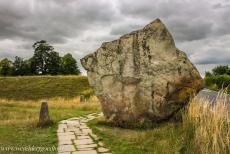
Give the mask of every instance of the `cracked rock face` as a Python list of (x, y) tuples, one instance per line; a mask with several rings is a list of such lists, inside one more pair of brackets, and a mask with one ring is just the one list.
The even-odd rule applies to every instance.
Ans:
[(125, 35), (114, 41), (103, 43), (97, 51), (81, 59), (81, 62), (83, 66), (87, 71), (89, 81), (101, 103), (104, 114), (107, 119), (117, 123), (148, 120), (149, 121), (158, 122), (170, 118), (180, 109), (186, 105), (191, 97), (203, 88), (203, 80), (195, 67), (189, 60), (184, 52), (176, 48), (173, 38), (163, 23), (158, 19), (157, 19), (143, 28)]

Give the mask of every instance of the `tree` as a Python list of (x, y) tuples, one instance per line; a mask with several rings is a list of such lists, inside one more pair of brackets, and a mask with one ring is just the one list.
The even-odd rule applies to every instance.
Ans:
[(13, 70), (12, 63), (11, 61), (6, 58), (2, 60), (1, 59), (0, 66), (0, 75), (7, 76), (8, 75), (12, 75)]
[(29, 66), (29, 74), (31, 74), (35, 75), (36, 73), (36, 65), (35, 61), (34, 56), (32, 57), (31, 58), (27, 60), (27, 62)]
[(227, 66), (229, 65), (221, 66), (222, 65), (215, 67), (212, 71), (214, 75), (222, 75), (226, 74), (230, 75), (230, 68)]
[(74, 59), (70, 53), (69, 53), (65, 55), (64, 55), (61, 60), (61, 65), (62, 73), (66, 75), (71, 74), (76, 74), (76, 75), (80, 74), (80, 71), (77, 65), (77, 61)]
[(51, 51), (49, 54), (47, 61), (47, 73), (50, 74), (55, 75), (59, 73), (60, 72), (61, 58), (58, 53), (59, 52)]
[(51, 52), (55, 49), (44, 40), (40, 40), (42, 41), (37, 41), (37, 42), (33, 44), (34, 52), (33, 61), (34, 59), (35, 67), (35, 73), (38, 74), (47, 74), (48, 72), (48, 65), (47, 65), (49, 60), (49, 56), (50, 52)]
[(16, 56), (14, 61), (13, 64), (14, 71), (14, 75), (21, 75), (22, 74), (22, 70), (23, 60), (21, 57)]
[(25, 60), (24, 62), (23, 58), (17, 56), (16, 55), (15, 60), (13, 63), (13, 74), (16, 75), (27, 75), (31, 74), (30, 71), (30, 64), (28, 60)]
[(212, 76), (212, 72), (211, 74), (208, 70), (206, 73), (205, 71), (205, 77), (207, 77)]

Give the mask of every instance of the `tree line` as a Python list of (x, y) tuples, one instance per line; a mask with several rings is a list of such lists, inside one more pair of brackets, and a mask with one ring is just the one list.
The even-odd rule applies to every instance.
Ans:
[(228, 87), (229, 91), (230, 89), (229, 90), (230, 82), (230, 69), (228, 65), (221, 65), (216, 67), (210, 72), (206, 72), (205, 75), (205, 81), (206, 87), (208, 87), (210, 89), (216, 90), (220, 90), (220, 89)]
[(38, 75), (68, 75), (72, 74), (77, 75), (81, 73), (77, 64), (77, 62), (70, 53), (65, 54), (63, 57), (59, 56), (59, 52), (54, 51), (54, 48), (50, 45), (44, 40), (40, 40), (42, 41), (38, 41), (33, 44), (34, 53), (32, 57), (28, 59), (24, 59), (20, 57), (16, 56), (14, 60), (15, 61), (8, 60), (10, 59), (5, 58), (0, 61), (0, 75), (3, 76), (11, 76)]

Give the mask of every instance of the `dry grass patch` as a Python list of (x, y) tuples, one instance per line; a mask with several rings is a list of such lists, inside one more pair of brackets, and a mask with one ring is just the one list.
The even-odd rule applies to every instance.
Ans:
[[(19, 125), (23, 126), (24, 125), (31, 126), (35, 127), (38, 121), (41, 102), (44, 101), (44, 100), (39, 100), (37, 101), (33, 100), (19, 101), (3, 99), (0, 99), (0, 107), (1, 105), (0, 112), (0, 124), (3, 125)], [(52, 119), (55, 123), (56, 122), (63, 119), (83, 114), (91, 113), (94, 112), (98, 112), (100, 111), (100, 107), (99, 102), (95, 96), (89, 98), (86, 102), (80, 102), (79, 96), (72, 99), (57, 98), (53, 98), (45, 100), (46, 101), (48, 102), (50, 115)]]
[(228, 110), (229, 104), (226, 103), (229, 102), (223, 92), (220, 92), (216, 100), (216, 104), (212, 104), (209, 100), (206, 99), (196, 98), (192, 100), (188, 107), (187, 112), (184, 116), (184, 121), (183, 123), (185, 130), (189, 132), (191, 129), (194, 134), (193, 138), (194, 150), (195, 152), (204, 154), (208, 153), (223, 154), (229, 154), (230, 152), (230, 125), (229, 108)]

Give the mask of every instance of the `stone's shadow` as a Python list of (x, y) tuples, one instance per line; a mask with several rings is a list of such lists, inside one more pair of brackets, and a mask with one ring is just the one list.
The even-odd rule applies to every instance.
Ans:
[(182, 118), (181, 114), (177, 114), (179, 115), (176, 115), (172, 118), (170, 120), (166, 120), (159, 122), (146, 121), (141, 123), (139, 122), (131, 122), (117, 123), (112, 122), (108, 121), (107, 122), (104, 118), (100, 119), (97, 119), (97, 126), (107, 127), (112, 128), (116, 127), (117, 128), (127, 129), (138, 130), (147, 130), (157, 128), (159, 128), (167, 124), (169, 124), (171, 123), (175, 125), (176, 126), (181, 124), (182, 122)]
[(45, 123), (38, 123), (37, 126), (39, 128), (46, 128), (51, 127), (56, 124), (51, 120), (48, 120), (50, 121), (46, 121)]

